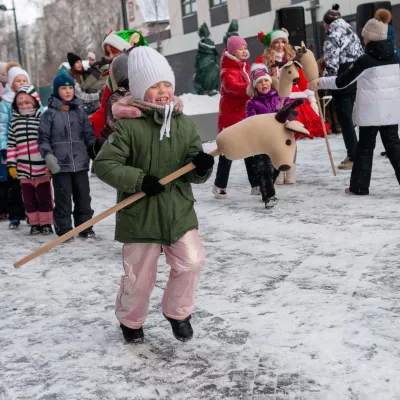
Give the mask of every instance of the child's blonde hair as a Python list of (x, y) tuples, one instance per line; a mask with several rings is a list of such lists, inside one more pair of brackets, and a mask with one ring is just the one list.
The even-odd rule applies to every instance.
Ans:
[[(271, 47), (269, 47), (265, 49), (262, 57), (262, 61), (268, 68), (271, 74), (271, 75), (276, 75), (276, 67), (272, 66), (275, 64), (276, 60), (276, 54), (277, 52), (273, 49), (271, 43)], [(296, 52), (292, 46), (288, 43), (286, 43), (284, 49), (284, 57), (286, 61), (290, 61), (295, 57), (296, 53)]]

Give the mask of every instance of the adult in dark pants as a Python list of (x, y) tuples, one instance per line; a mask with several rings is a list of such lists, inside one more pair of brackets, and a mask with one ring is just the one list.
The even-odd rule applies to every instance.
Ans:
[[(53, 88), (53, 94), (49, 100), (49, 109), (41, 116), (38, 142), (39, 150), (53, 176), (54, 197), (55, 201), (54, 216), (54, 225), (58, 237), (72, 230), (71, 214), (73, 214), (75, 228), (93, 217), (88, 176), (89, 164), (88, 148), (94, 145), (95, 139), (93, 129), (86, 114), (80, 107), (81, 101), (74, 96), (74, 81), (69, 75), (61, 74), (54, 79)], [(95, 233), (89, 228), (79, 234), (83, 238), (93, 237)], [(74, 209), (72, 212), (72, 199), (74, 203)]]
[(387, 39), (388, 23), (391, 18), (391, 14), (388, 10), (380, 9), (371, 20), (367, 22), (362, 31), (365, 44), (365, 54), (358, 58), (345, 73), (336, 77), (323, 78), (309, 83), (309, 89), (314, 90), (319, 88), (332, 90), (344, 88), (356, 80), (358, 81), (356, 109), (357, 124), (359, 125), (359, 141), (350, 180), (350, 187), (346, 190), (346, 194), (368, 195), (377, 133), (380, 132), (382, 141), (399, 183), (400, 185), (400, 140), (398, 132), (398, 125), (400, 121), (400, 78), (399, 59), (394, 50), (393, 42)]
[[(332, 8), (324, 16), (324, 20), (327, 37), (324, 44), (325, 69), (324, 74), (325, 77), (334, 77), (342, 74), (348, 70), (350, 66), (363, 52), (361, 43), (357, 35), (353, 31), (351, 27), (341, 16), (338, 5), (334, 4)], [(341, 127), (343, 138), (347, 152), (347, 157), (342, 161), (338, 167), (340, 169), (351, 169), (356, 154), (357, 144), (357, 138), (353, 121), (353, 108), (357, 89), (356, 82), (342, 90), (332, 92), (333, 101), (338, 121)]]

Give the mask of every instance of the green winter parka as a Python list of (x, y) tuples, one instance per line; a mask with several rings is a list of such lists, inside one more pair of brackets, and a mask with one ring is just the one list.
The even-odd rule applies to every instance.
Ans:
[[(97, 177), (118, 190), (118, 203), (136, 192), (141, 191), (141, 185), (145, 175), (151, 175), (162, 178), (191, 162), (194, 156), (203, 151), (201, 141), (194, 124), (190, 118), (174, 111), (171, 123), (170, 138), (165, 137), (160, 142), (160, 131), (164, 116), (155, 110), (144, 110), (140, 118), (120, 120), (116, 125), (116, 131), (108, 139), (97, 156), (94, 165)], [(117, 212), (116, 219), (115, 239), (123, 243), (159, 243), (168, 246), (177, 242), (186, 232), (198, 228), (198, 222), (194, 207), (195, 201), (190, 183), (203, 183), (211, 176), (212, 168), (202, 178), (193, 170), (180, 178), (166, 185), (165, 192), (153, 197), (146, 197), (132, 204)]]

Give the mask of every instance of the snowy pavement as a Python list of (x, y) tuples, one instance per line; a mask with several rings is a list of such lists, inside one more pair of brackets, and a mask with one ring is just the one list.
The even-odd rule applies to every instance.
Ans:
[[(183, 344), (174, 339), (160, 308), (162, 292), (169, 271), (161, 257), (157, 285), (153, 293), (150, 314), (145, 326), (146, 343), (138, 346), (125, 344), (113, 312), (115, 298), (122, 272), (120, 244), (112, 241), (114, 221), (112, 216), (95, 227), (99, 240), (63, 245), (16, 271), (12, 266), (13, 262), (52, 239), (47, 237), (29, 237), (29, 228), (25, 224), (18, 232), (8, 231), (4, 222), (0, 227), (1, 244), (0, 274), (0, 399), (25, 400), (147, 399), (340, 400), (400, 400), (400, 269), (399, 188), (389, 161), (378, 154), (383, 149), (380, 140), (375, 155), (371, 195), (364, 197), (345, 197), (344, 190), (348, 184), (350, 171), (341, 171), (333, 178), (323, 139), (298, 141), (298, 185), (291, 187), (277, 187), (279, 205), (271, 211), (266, 211), (260, 199), (250, 196), (243, 160), (235, 162), (232, 169), (228, 201), (217, 201), (211, 195), (212, 180), (195, 188), (202, 238), (208, 251), (208, 262), (203, 272), (197, 296), (197, 307), (192, 319), (195, 335), (192, 341)], [(93, 204), (96, 214), (113, 205), (116, 193), (96, 178), (91, 178)], [(336, 165), (345, 157), (342, 137), (330, 138)], [(213, 150), (213, 144), (207, 144), (206, 149)]]

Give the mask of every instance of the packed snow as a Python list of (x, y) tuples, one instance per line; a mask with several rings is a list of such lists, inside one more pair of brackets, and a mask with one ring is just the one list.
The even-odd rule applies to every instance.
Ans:
[(188, 93), (179, 96), (183, 102), (184, 106), (184, 113), (187, 115), (193, 115), (213, 113), (218, 113), (219, 108), (220, 94), (217, 94), (213, 96), (192, 94)]
[[(333, 177), (323, 139), (299, 141), (297, 185), (277, 187), (278, 206), (267, 212), (259, 198), (251, 196), (243, 161), (233, 162), (227, 200), (216, 200), (211, 195), (212, 181), (194, 187), (201, 236), (208, 251), (208, 261), (203, 271), (197, 294), (197, 307), (192, 320), (195, 335), (189, 343), (181, 343), (174, 339), (168, 323), (162, 316), (160, 301), (169, 270), (161, 256), (157, 286), (153, 292), (149, 318), (144, 327), (146, 342), (141, 345), (125, 345), (113, 309), (122, 269), (120, 244), (113, 241), (114, 218), (110, 217), (95, 226), (98, 240), (64, 244), (17, 270), (11, 265), (18, 259), (48, 242), (55, 237), (29, 237), (29, 226), (23, 225), (18, 232), (7, 230), (7, 223), (1, 223), (0, 310), (0, 400), (168, 399), (172, 400), (195, 399), (392, 400), (400, 400), (400, 273), (399, 188), (389, 161), (378, 154), (383, 148), (380, 142), (376, 151), (370, 197), (345, 196), (344, 189), (348, 186), (350, 171), (338, 171), (338, 177)], [(96, 215), (114, 204), (116, 192), (96, 178), (91, 178), (93, 205)], [(335, 164), (345, 157), (342, 136), (330, 138)], [(205, 146), (210, 152), (216, 144), (210, 143)]]

